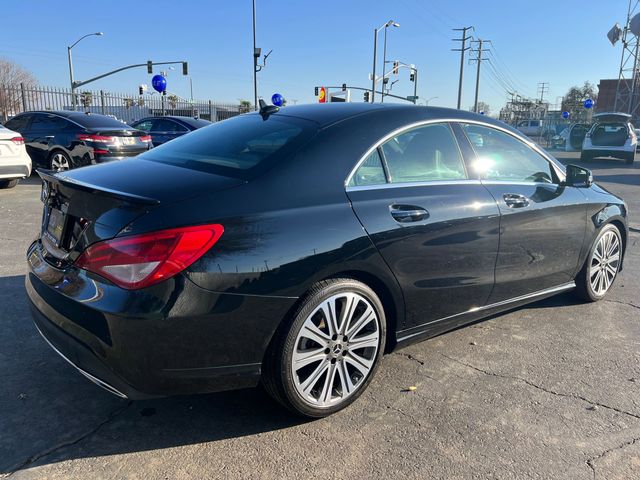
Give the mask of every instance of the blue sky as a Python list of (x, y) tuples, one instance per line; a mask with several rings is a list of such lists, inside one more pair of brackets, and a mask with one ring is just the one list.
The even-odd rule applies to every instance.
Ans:
[[(259, 94), (269, 99), (274, 92), (282, 93), (290, 102), (306, 103), (315, 101), (313, 86), (346, 84), (367, 87), (372, 64), (373, 29), (394, 18), (401, 26), (388, 32), (388, 58), (416, 64), (420, 72), (418, 94), (422, 98), (436, 97), (429, 104), (456, 107), (459, 54), (450, 50), (455, 47), (451, 28), (474, 25), (476, 36), (493, 42), (494, 71), (483, 64), (487, 71), (481, 78), (480, 100), (488, 102), (495, 112), (505, 101), (505, 87), (515, 86), (522, 95), (536, 96), (538, 82), (550, 82), (548, 97), (553, 102), (574, 84), (617, 77), (621, 47), (612, 47), (604, 35), (616, 21), (623, 24), (628, 0), (539, 0), (535, 2), (494, 0), (468, 1), (397, 0), (393, 1), (325, 0), (320, 2), (284, 0), (257, 0), (258, 42), (264, 53), (273, 48), (267, 67), (259, 75)], [(0, 33), (0, 56), (15, 61), (32, 71), (42, 85), (68, 86), (66, 47), (87, 32), (104, 31), (104, 36), (87, 38), (74, 48), (75, 77), (81, 80), (124, 65), (146, 61), (189, 60), (195, 98), (227, 102), (253, 98), (251, 11), (251, 0), (123, 2), (25, 0), (3, 4), (3, 27)], [(132, 94), (140, 83), (151, 83), (144, 67), (98, 81), (91, 88)], [(188, 99), (189, 82), (178, 69), (169, 73), (168, 89)], [(473, 102), (475, 65), (466, 65), (463, 108), (468, 108)], [(409, 96), (414, 90), (407, 73), (402, 73), (393, 93)]]

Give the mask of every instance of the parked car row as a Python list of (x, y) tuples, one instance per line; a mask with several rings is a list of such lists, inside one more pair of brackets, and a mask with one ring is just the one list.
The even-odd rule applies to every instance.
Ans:
[(84, 166), (129, 158), (211, 123), (207, 121), (188, 117), (152, 117), (141, 119), (130, 126), (110, 116), (72, 111), (31, 111), (17, 115), (9, 120), (0, 131), (0, 188), (10, 188), (16, 185), (20, 179), (30, 176), (32, 167), (39, 167), (56, 171), (63, 171)]

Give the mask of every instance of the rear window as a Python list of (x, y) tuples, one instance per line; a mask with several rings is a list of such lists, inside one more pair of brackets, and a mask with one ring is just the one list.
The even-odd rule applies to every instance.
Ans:
[(208, 121), (209, 120), (190, 118), (183, 118), (185, 119), (181, 119), (181, 121), (193, 127), (197, 128), (201, 128), (212, 124), (212, 122)]
[(260, 115), (243, 115), (196, 130), (189, 134), (155, 148), (145, 153), (139, 158), (199, 170), (233, 176), (246, 177), (249, 171), (265, 168), (270, 164), (291, 154), (309, 140), (317, 130), (316, 123), (304, 120), (285, 116), (276, 117), (272, 116), (264, 121)]
[(120, 129), (118, 130), (127, 129), (131, 129), (131, 127), (120, 121), (104, 115), (94, 114), (87, 115), (86, 113), (81, 115), (73, 115), (69, 116), (69, 119), (81, 125), (86, 128), (99, 130)]

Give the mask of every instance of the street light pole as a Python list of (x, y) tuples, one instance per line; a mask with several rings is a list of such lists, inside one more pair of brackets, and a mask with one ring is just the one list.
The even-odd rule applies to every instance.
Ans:
[(386, 56), (387, 34), (387, 25), (385, 25), (384, 31), (384, 35), (383, 58), (383, 70), (381, 92), (381, 103), (385, 102), (384, 101), (385, 91), (386, 69)]
[(257, 1), (253, 0), (252, 5), (253, 3), (253, 53), (254, 65), (253, 72), (254, 94), (254, 110), (257, 110), (258, 99), (257, 90), (257, 64), (260, 53), (255, 54), (257, 53), (256, 44), (256, 2)]
[(68, 51), (68, 58), (69, 70), (71, 93), (73, 110), (76, 110), (77, 101), (76, 100), (74, 80), (73, 66), (72, 57), (72, 49), (82, 40), (90, 36), (101, 36), (104, 34), (101, 32), (96, 32), (94, 33), (86, 34), (80, 38), (74, 43), (70, 46), (67, 47)]
[[(380, 27), (374, 30), (374, 40), (373, 63), (372, 84), (371, 99), (371, 103), (375, 103), (375, 93), (377, 80), (376, 77), (377, 51), (377, 36), (380, 30), (385, 29), (385, 45), (384, 49), (385, 51), (384, 55), (386, 61), (386, 29), (390, 26), (399, 27), (400, 24), (392, 20), (390, 20), (384, 24)], [(382, 96), (384, 97), (384, 74), (383, 76)], [(383, 63), (383, 73), (385, 69), (385, 65)]]

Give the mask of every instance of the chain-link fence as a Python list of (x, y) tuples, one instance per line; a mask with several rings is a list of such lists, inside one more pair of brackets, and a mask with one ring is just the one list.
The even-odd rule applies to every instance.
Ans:
[(45, 110), (49, 111), (60, 110), (75, 110), (112, 116), (127, 123), (149, 116), (175, 115), (197, 117), (215, 122), (229, 118), (252, 110), (252, 105), (246, 101), (230, 104), (207, 101), (193, 101), (182, 99), (173, 94), (163, 95), (152, 93), (146, 93), (142, 95), (118, 94), (104, 91), (76, 90), (75, 101), (70, 89), (19, 84), (17, 85), (0, 85), (0, 121), (3, 123), (13, 116), (24, 111)]

